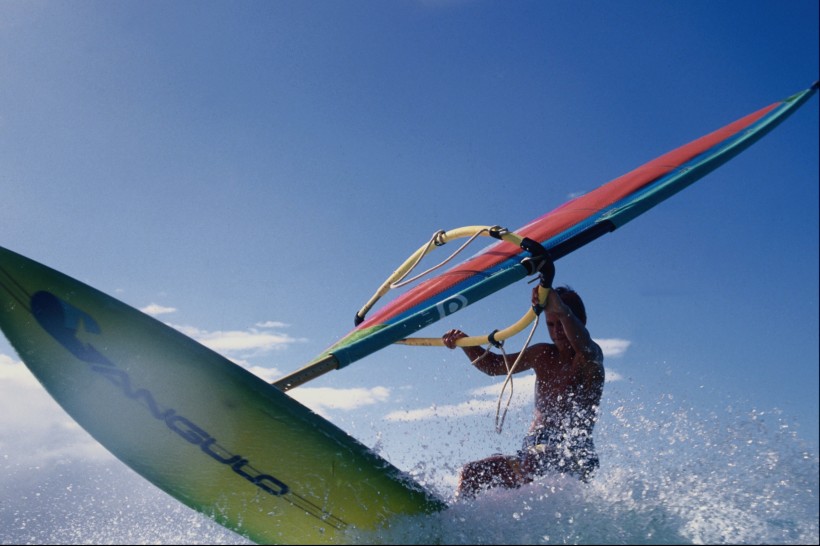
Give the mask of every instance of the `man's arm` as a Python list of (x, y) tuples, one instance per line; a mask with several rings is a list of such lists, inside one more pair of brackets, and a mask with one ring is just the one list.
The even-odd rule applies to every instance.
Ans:
[(560, 321), (568, 341), (577, 354), (583, 355), (585, 360), (597, 364), (602, 364), (603, 360), (603, 356), (601, 348), (593, 341), (589, 332), (585, 326), (575, 315), (554, 290), (549, 291), (545, 308), (545, 312), (552, 315), (555, 318)]
[[(461, 347), (476, 368), (488, 375), (494, 376), (499, 375), (507, 375), (508, 371), (504, 356), (488, 351), (483, 346)], [(538, 360), (540, 352), (544, 350), (540, 344), (526, 348), (520, 362), (516, 367), (516, 373), (526, 370), (531, 369)], [(468, 336), (463, 332), (454, 328), (441, 337), (446, 347), (453, 349), (457, 347), (455, 343), (459, 339)], [(519, 353), (507, 354), (507, 361), (511, 367), (518, 357)]]

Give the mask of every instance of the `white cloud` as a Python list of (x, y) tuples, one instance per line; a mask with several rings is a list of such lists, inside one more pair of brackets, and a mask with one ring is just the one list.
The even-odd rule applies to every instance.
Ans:
[(623, 355), (631, 344), (631, 341), (617, 338), (610, 338), (606, 339), (597, 339), (593, 340), (602, 348), (605, 357), (619, 357)]
[(321, 415), (326, 415), (328, 410), (341, 410), (348, 411), (357, 409), (364, 406), (385, 402), (390, 397), (390, 389), (385, 387), (338, 389), (322, 387), (318, 388), (309, 388), (301, 387), (287, 392), (293, 398)]
[[(305, 338), (295, 338), (287, 334), (280, 333), (275, 330), (289, 327), (287, 323), (269, 320), (260, 322), (246, 330), (208, 331), (193, 326), (165, 323), (208, 347), (220, 353), (259, 353), (277, 349), (282, 349), (294, 343), (305, 342)], [(152, 303), (141, 308), (141, 311), (152, 316), (157, 316), (176, 312), (177, 308)], [(245, 365), (242, 361), (233, 360), (241, 365)]]
[[(309, 387), (300, 387), (288, 391), (289, 396), (322, 416), (327, 417), (330, 410), (352, 411), (361, 407), (385, 402), (389, 399), (391, 391), (385, 387), (361, 388), (345, 388), (347, 389), (324, 387), (315, 388)], [(270, 383), (284, 375), (278, 369), (251, 365), (246, 361), (232, 359), (232, 361), (242, 366), (262, 379)]]
[(241, 359), (229, 359), (233, 362), (241, 366), (262, 379), (271, 384), (276, 378), (280, 378), (283, 374), (278, 368), (270, 368), (253, 365), (246, 361)]
[(264, 329), (251, 328), (247, 330), (215, 331), (207, 331), (191, 326), (169, 324), (169, 325), (206, 346), (218, 352), (232, 353), (263, 352), (285, 348), (289, 345), (307, 341), (303, 338), (295, 338), (290, 335)]
[(465, 417), (477, 414), (485, 415), (495, 411), (496, 405), (496, 400), (478, 400), (474, 399), (459, 404), (438, 406), (436, 405), (430, 407), (413, 410), (403, 410), (391, 412), (385, 416), (385, 420), (395, 422), (413, 422), (444, 418), (458, 418)]
[[(386, 415), (385, 419), (389, 421), (411, 422), (427, 420), (435, 418), (455, 418), (468, 417), (477, 414), (481, 415), (494, 414), (498, 407), (498, 399), (501, 394), (504, 380), (473, 390), (469, 392), (470, 399), (465, 402), (449, 405), (436, 405), (426, 408), (411, 410), (394, 411)], [(510, 408), (525, 406), (532, 403), (532, 397), (535, 381), (535, 374), (527, 374), (519, 377), (513, 376), (512, 391), (512, 397), (510, 401)], [(511, 392), (509, 383), (501, 400), (502, 409), (506, 406)]]
[(164, 314), (168, 314), (176, 312), (177, 310), (176, 308), (163, 306), (155, 303), (152, 303), (140, 309), (142, 312), (152, 316), (156, 316)]
[(286, 328), (290, 326), (289, 324), (283, 322), (277, 321), (265, 321), (256, 324), (255, 326), (259, 328), (271, 329)]

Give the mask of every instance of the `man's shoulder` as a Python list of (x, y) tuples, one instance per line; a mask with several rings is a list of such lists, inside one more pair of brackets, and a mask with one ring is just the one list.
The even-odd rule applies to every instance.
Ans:
[(558, 354), (558, 349), (556, 345), (551, 343), (543, 342), (531, 344), (527, 350), (537, 353), (541, 353), (545, 355), (550, 357)]
[(558, 348), (552, 343), (541, 342), (530, 345), (527, 349), (529, 355), (528, 359), (532, 365), (531, 367), (537, 371), (540, 369), (548, 368), (558, 360)]
[(596, 377), (603, 379), (605, 374), (604, 367), (604, 357), (602, 347), (593, 341), (590, 349), (583, 357), (584, 362), (583, 366), (592, 377)]
[(603, 365), (604, 357), (603, 349), (598, 343), (593, 340), (591, 340), (593, 351), (593, 359), (597, 364)]

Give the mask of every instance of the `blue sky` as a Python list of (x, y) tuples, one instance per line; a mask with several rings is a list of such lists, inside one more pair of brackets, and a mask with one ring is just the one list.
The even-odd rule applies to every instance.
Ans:
[[(354, 314), (386, 277), (436, 230), (476, 224), (516, 227), (678, 146), (811, 85), (818, 78), (818, 5), (815, 0), (773, 1), (476, 2), (453, 0), (318, 2), (23, 2), (6, 0), (0, 11), (0, 245), (47, 264), (157, 316), (269, 379), (297, 369), (351, 329)], [(710, 176), (621, 229), (558, 262), (556, 282), (572, 284), (586, 300), (590, 332), (606, 346), (608, 381), (600, 425), (615, 430), (614, 410), (671, 398), (688, 411), (773, 416), (772, 427), (790, 426), (816, 460), (818, 447), (818, 99), (813, 99), (775, 131)], [(299, 398), (405, 469), (432, 464), (446, 487), (463, 461), (515, 449), (530, 417), (531, 380), (520, 378), (505, 433), (492, 432), (498, 382), (470, 368), (462, 354), (443, 349), (391, 347), (293, 392)], [(48, 430), (63, 427), (67, 441), (85, 443), (28, 374), (4, 339), (0, 343), (0, 454), (17, 465), (30, 456), (67, 457)], [(475, 334), (510, 325), (525, 312), (531, 288), (522, 282), (423, 332), (435, 336), (454, 326)], [(26, 437), (26, 451), (8, 439)]]

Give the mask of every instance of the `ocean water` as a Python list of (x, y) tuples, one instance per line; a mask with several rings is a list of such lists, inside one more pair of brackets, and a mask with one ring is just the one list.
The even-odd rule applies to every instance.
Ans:
[[(491, 490), (472, 501), (452, 501), (452, 487), (435, 477), (442, 464), (434, 458), (412, 470), (416, 478), (451, 500), (451, 506), (441, 513), (397, 521), (386, 530), (350, 540), (402, 544), (818, 544), (820, 533), (818, 529), (818, 459), (816, 447), (806, 447), (795, 430), (799, 428), (776, 411), (736, 410), (702, 414), (664, 399), (649, 407), (639, 404), (615, 405), (597, 431), (602, 467), (589, 485), (561, 476), (549, 476), (517, 490)], [(6, 489), (0, 501), (0, 542), (7, 544), (244, 544), (248, 541), (189, 509), (153, 487), (118, 462), (89, 463), (67, 458), (52, 468), (30, 467), (23, 462), (5, 463)]]

